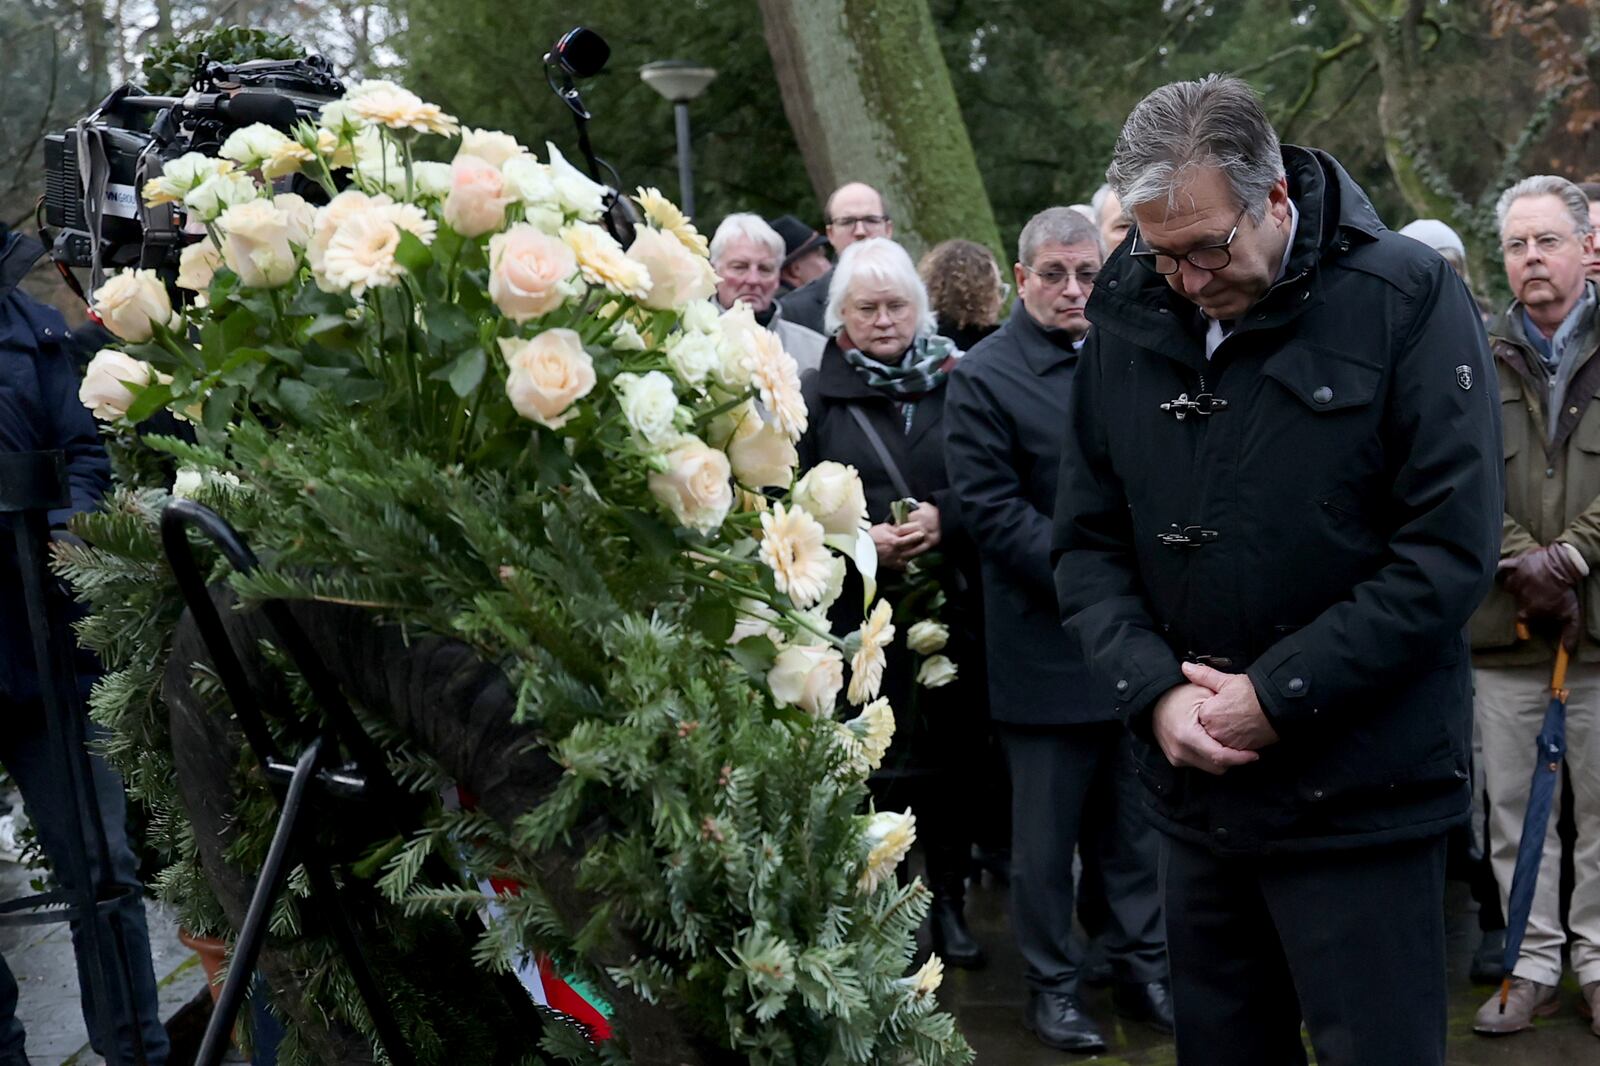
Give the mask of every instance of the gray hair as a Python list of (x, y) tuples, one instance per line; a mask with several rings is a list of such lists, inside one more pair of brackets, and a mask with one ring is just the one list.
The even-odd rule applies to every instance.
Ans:
[(715, 231), (709, 245), (709, 259), (713, 265), (719, 263), (729, 244), (738, 237), (743, 237), (767, 248), (781, 264), (785, 254), (785, 245), (781, 236), (761, 216), (751, 213), (735, 213), (724, 218)]
[(835, 338), (843, 328), (841, 310), (850, 287), (858, 277), (891, 286), (914, 304), (917, 337), (933, 335), (937, 328), (926, 289), (909, 255), (903, 247), (889, 238), (877, 237), (854, 242), (845, 249), (833, 271), (824, 312), (825, 334)]
[(1092, 244), (1103, 257), (1105, 253), (1102, 236), (1097, 224), (1070, 207), (1054, 206), (1035, 214), (1023, 227), (1018, 242), (1018, 262), (1025, 266), (1032, 266), (1040, 248), (1047, 244), (1071, 245)]
[(1213, 73), (1197, 81), (1174, 82), (1154, 90), (1137, 105), (1126, 121), (1116, 143), (1106, 178), (1129, 214), (1134, 207), (1163, 198), (1174, 208), (1180, 186), (1198, 168), (1215, 167), (1226, 179), (1238, 206), (1259, 222), (1265, 215), (1269, 190), (1285, 175), (1278, 138), (1256, 94), (1243, 80)]
[(1519, 199), (1540, 196), (1553, 196), (1561, 200), (1574, 224), (1576, 235), (1581, 236), (1593, 231), (1588, 211), (1588, 199), (1577, 185), (1567, 179), (1553, 175), (1535, 175), (1523, 179), (1506, 190), (1498, 199), (1495, 210), (1497, 232), (1503, 235), (1505, 220), (1513, 204)]
[(1101, 218), (1103, 208), (1106, 201), (1113, 191), (1109, 183), (1103, 183), (1091, 197), (1090, 204), (1095, 219), (1098, 223)]

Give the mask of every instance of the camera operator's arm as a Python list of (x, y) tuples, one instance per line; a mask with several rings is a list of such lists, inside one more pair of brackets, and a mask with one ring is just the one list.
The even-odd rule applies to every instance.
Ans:
[(43, 410), (48, 421), (40, 433), (41, 447), (60, 450), (65, 454), (71, 498), (71, 507), (52, 511), (49, 516), (52, 527), (64, 527), (72, 515), (96, 508), (110, 486), (110, 465), (93, 416), (79, 399), (80, 372), (65, 324), (53, 310), (37, 307), (40, 317), (48, 316), (57, 319), (60, 328), (50, 327), (54, 338), (44, 336), (41, 329), (37, 370)]

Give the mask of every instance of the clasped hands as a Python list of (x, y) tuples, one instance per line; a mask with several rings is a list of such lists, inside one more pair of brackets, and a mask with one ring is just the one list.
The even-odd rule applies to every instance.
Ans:
[(892, 569), (903, 569), (910, 560), (937, 547), (941, 539), (940, 516), (937, 507), (931, 503), (923, 502), (910, 512), (903, 524), (879, 523), (871, 526), (868, 531), (875, 544), (880, 565)]
[(1246, 675), (1225, 673), (1203, 664), (1185, 662), (1181, 668), (1188, 682), (1171, 688), (1159, 698), (1152, 712), (1152, 731), (1165, 757), (1175, 767), (1196, 769), (1214, 775), (1259, 760), (1259, 750), (1280, 740), (1260, 705), (1252, 682)]

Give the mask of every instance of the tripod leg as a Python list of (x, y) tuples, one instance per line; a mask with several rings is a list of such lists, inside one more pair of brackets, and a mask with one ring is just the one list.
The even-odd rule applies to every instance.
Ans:
[(207, 1027), (195, 1066), (218, 1066), (226, 1052), (245, 991), (252, 980), (273, 907), (282, 889), (289, 867), (289, 854), (306, 791), (316, 772), (322, 749), (322, 740), (318, 738), (309, 744), (298, 760), (282, 803), (278, 824), (229, 963), (228, 974)]

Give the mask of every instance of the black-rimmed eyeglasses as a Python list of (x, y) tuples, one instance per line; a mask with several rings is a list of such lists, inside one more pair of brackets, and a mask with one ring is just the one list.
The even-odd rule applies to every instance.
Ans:
[(1200, 247), (1180, 255), (1156, 251), (1143, 245), (1142, 235), (1136, 235), (1134, 247), (1128, 252), (1129, 256), (1143, 263), (1157, 274), (1165, 276), (1176, 274), (1180, 268), (1180, 260), (1187, 261), (1197, 268), (1211, 272), (1221, 271), (1231, 263), (1231, 244), (1235, 238), (1247, 208), (1239, 212), (1226, 239), (1217, 244)]
[(1040, 270), (1023, 263), (1023, 269), (1037, 277), (1046, 286), (1052, 288), (1062, 287), (1075, 278), (1080, 286), (1085, 289), (1092, 287), (1099, 273), (1098, 269), (1081, 269), (1074, 271), (1055, 268)]

